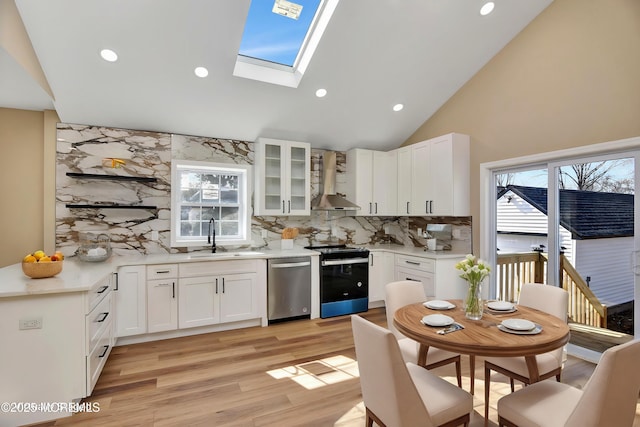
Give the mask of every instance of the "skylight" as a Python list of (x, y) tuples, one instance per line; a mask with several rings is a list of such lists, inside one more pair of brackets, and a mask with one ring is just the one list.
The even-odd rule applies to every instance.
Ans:
[(234, 72), (236, 76), (292, 87), (297, 87), (316, 48), (334, 10), (339, 0), (253, 0), (251, 3)]
[(295, 0), (295, 3), (284, 0), (267, 1), (263, 0), (253, 0), (251, 4), (245, 26), (239, 54), (243, 56), (293, 67), (322, 0)]

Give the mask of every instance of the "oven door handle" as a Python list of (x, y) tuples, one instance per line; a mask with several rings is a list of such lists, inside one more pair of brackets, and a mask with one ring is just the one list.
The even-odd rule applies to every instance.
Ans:
[(368, 263), (369, 260), (368, 257), (366, 258), (343, 259), (337, 260), (328, 260), (322, 261), (321, 265), (324, 266), (346, 265), (349, 264)]

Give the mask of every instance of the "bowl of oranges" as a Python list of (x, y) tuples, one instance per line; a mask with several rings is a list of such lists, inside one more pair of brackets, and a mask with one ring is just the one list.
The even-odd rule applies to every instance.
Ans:
[(43, 250), (39, 250), (24, 256), (22, 263), (22, 269), (25, 275), (35, 279), (52, 277), (62, 272), (64, 255), (58, 251), (49, 256)]

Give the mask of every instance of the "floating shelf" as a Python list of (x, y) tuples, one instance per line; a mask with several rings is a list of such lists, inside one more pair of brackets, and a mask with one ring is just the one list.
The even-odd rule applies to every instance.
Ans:
[(149, 182), (156, 182), (158, 178), (148, 177), (139, 177), (129, 176), (113, 175), (93, 174), (81, 173), (67, 172), (66, 175), (70, 177), (82, 179), (92, 179), (109, 180), (126, 181)]
[(107, 204), (66, 204), (65, 206), (68, 208), (84, 208), (107, 209), (157, 209), (157, 206), (145, 205), (129, 205)]

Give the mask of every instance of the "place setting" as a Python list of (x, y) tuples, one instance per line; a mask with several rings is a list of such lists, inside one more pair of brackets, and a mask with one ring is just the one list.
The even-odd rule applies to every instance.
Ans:
[(444, 311), (452, 309), (456, 307), (456, 305), (448, 301), (444, 300), (431, 300), (423, 303), (423, 305), (427, 308), (434, 310), (444, 310)]
[(504, 332), (509, 333), (523, 335), (534, 335), (540, 333), (543, 327), (531, 321), (524, 319), (504, 319), (501, 323), (497, 325), (498, 329)]
[(444, 327), (446, 328), (437, 331), (437, 333), (442, 335), (460, 330), (465, 328), (460, 324), (455, 322), (454, 319), (449, 316), (441, 314), (433, 314), (425, 316), (421, 319), (421, 323), (428, 326), (435, 327)]
[(493, 314), (508, 314), (517, 311), (515, 304), (507, 301), (489, 301), (487, 304), (487, 311)]

